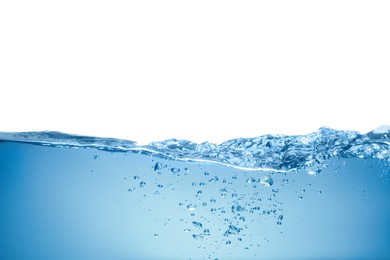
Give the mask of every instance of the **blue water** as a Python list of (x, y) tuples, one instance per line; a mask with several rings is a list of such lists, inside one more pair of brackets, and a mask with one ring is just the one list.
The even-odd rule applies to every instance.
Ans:
[(219, 145), (208, 143), (197, 144), (187, 141), (174, 139), (138, 147), (135, 142), (113, 139), (77, 136), (53, 132), (0, 133), (0, 259), (367, 259), (390, 258), (390, 129), (385, 127), (364, 135), (351, 131), (338, 131), (326, 128), (305, 136), (276, 136), (268, 135), (254, 138), (230, 140)]

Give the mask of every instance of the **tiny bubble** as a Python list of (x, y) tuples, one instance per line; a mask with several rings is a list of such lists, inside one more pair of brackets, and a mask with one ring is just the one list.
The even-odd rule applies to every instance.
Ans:
[(174, 173), (179, 173), (180, 171), (180, 169), (178, 168), (171, 168), (171, 172)]
[(193, 234), (193, 238), (199, 240), (200, 240), (204, 238), (204, 236), (202, 235)]
[(192, 211), (193, 211), (198, 207), (194, 204), (190, 204), (188, 205), (187, 206), (187, 210)]

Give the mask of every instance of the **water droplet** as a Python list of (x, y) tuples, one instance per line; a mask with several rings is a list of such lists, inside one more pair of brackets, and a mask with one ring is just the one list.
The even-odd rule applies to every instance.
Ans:
[(154, 237), (158, 237), (159, 236), (156, 232), (154, 235)]
[(190, 172), (189, 168), (187, 168), (183, 169), (187, 172)]
[(204, 172), (204, 175), (207, 176), (210, 174), (208, 172)]
[(100, 157), (98, 155), (94, 155), (94, 160), (98, 159)]
[(184, 228), (184, 232), (188, 233), (191, 232), (191, 229), (186, 228), (185, 230)]
[(270, 176), (262, 176), (260, 179), (260, 184), (265, 185), (263, 186), (268, 187), (272, 186), (274, 181), (273, 180)]
[(279, 189), (275, 188), (277, 189), (273, 188), (275, 189), (272, 189), (272, 192), (277, 193), (279, 192)]
[(238, 238), (238, 241), (242, 241), (242, 238)]
[(199, 240), (203, 239), (205, 237), (203, 235), (199, 234), (200, 235), (197, 234), (193, 234), (193, 238)]
[(204, 229), (203, 234), (206, 235), (210, 235), (210, 233), (209, 229)]
[(239, 220), (244, 221), (245, 221), (245, 217), (241, 216), (240, 215)]
[(216, 203), (216, 200), (212, 198), (211, 200), (210, 198), (210, 203)]
[(303, 199), (303, 196), (301, 196), (297, 197), (301, 200)]
[(192, 211), (193, 211), (198, 207), (194, 204), (190, 204), (188, 205), (187, 206), (187, 210)]
[(197, 191), (197, 195), (199, 195), (203, 193), (201, 192), (203, 191), (199, 190)]
[(237, 194), (235, 193), (234, 192), (231, 196), (233, 197), (231, 198), (237, 198)]
[(159, 188), (163, 188), (163, 185), (159, 184), (157, 185)]
[(319, 189), (318, 194), (322, 194), (322, 191), (320, 190)]
[(284, 215), (283, 217), (283, 215), (279, 215), (277, 219), (279, 220), (283, 220)]
[(200, 181), (199, 186), (205, 186), (207, 184), (203, 182), (201, 182)]
[(277, 221), (277, 225), (282, 225), (282, 222), (281, 221)]
[(133, 179), (136, 180), (140, 178), (139, 176), (134, 176)]
[(202, 204), (205, 208), (207, 205), (207, 203), (205, 202)]
[(192, 223), (195, 227), (200, 228), (204, 227), (203, 226), (202, 223), (195, 221), (192, 222)]
[(143, 181), (141, 181), (139, 185), (141, 187), (145, 187), (146, 183)]
[(230, 245), (231, 243), (232, 242), (228, 240), (227, 242), (226, 240), (226, 245)]

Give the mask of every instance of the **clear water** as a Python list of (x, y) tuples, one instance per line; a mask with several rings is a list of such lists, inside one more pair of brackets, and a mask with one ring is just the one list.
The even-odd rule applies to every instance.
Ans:
[(138, 147), (134, 141), (75, 136), (54, 132), (0, 133), (0, 259), (7, 259), (367, 259), (390, 258), (390, 133), (387, 127), (364, 135), (350, 131), (338, 131), (322, 127), (318, 132), (303, 136), (263, 136), (255, 138), (231, 140), (218, 145), (208, 143), (198, 144), (181, 140), (169, 140)]

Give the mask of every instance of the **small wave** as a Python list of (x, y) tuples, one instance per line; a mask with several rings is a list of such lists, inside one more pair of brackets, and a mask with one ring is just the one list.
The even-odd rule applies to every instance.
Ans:
[(171, 139), (159, 142), (153, 142), (145, 146), (139, 146), (133, 141), (123, 140), (112, 138), (103, 138), (73, 135), (57, 132), (24, 132), (18, 133), (0, 132), (0, 140), (18, 142), (57, 147), (84, 148), (96, 148), (102, 150), (114, 152), (137, 152), (175, 160), (215, 162), (238, 168), (253, 169), (269, 169), (277, 171), (287, 171), (304, 169), (313, 174), (318, 173), (330, 158), (347, 158), (378, 159), (390, 162), (390, 127), (383, 126), (366, 134), (361, 134), (355, 131), (344, 131), (323, 127), (317, 131), (307, 135), (290, 136), (280, 135), (267, 135), (251, 138), (240, 138), (227, 141), (218, 145), (208, 142), (199, 144), (186, 140)]

